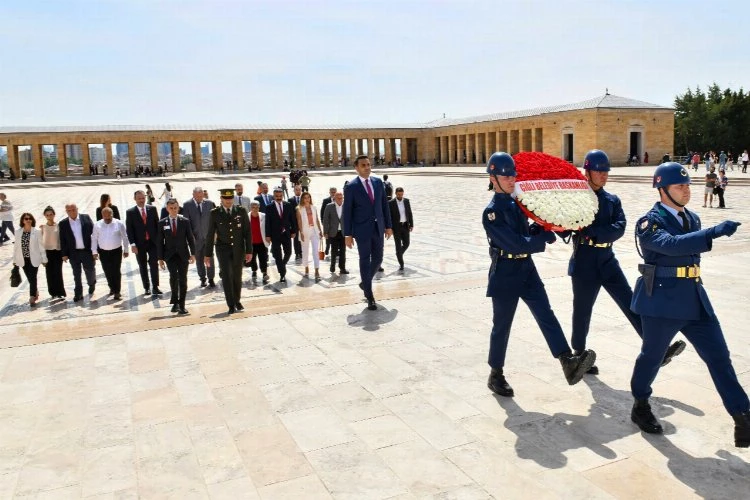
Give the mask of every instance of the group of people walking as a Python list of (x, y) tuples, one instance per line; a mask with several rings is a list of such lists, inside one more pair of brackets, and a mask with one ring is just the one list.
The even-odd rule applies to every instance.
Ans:
[[(515, 394), (504, 374), (505, 358), (512, 323), (519, 300), (523, 300), (530, 309), (553, 356), (559, 359), (569, 385), (577, 384), (585, 374), (597, 375), (596, 352), (586, 348), (593, 306), (601, 287), (606, 290), (624, 314), (641, 340), (641, 348), (633, 370), (630, 387), (634, 398), (630, 419), (645, 433), (662, 433), (663, 429), (649, 403), (653, 383), (660, 369), (686, 348), (685, 341), (672, 341), (679, 331), (689, 340), (707, 366), (726, 410), (735, 421), (735, 446), (750, 447), (750, 402), (735, 373), (720, 324), (703, 286), (700, 264), (700, 255), (711, 250), (715, 239), (734, 234), (741, 223), (728, 220), (704, 230), (697, 214), (685, 208), (690, 199), (690, 177), (684, 166), (673, 162), (661, 163), (653, 174), (653, 187), (658, 190), (659, 200), (648, 213), (638, 220), (635, 229), (639, 252), (643, 258), (635, 288), (631, 289), (614, 254), (613, 243), (624, 235), (626, 222), (620, 199), (605, 190), (611, 163), (603, 151), (591, 150), (584, 159), (585, 176), (598, 201), (598, 211), (592, 224), (581, 229), (557, 234), (537, 224), (530, 224), (513, 196), (516, 176), (515, 161), (506, 153), (495, 153), (489, 159), (487, 169), (494, 196), (481, 217), (489, 241), (492, 260), (487, 291), (493, 306), (493, 326), (490, 337), (488, 388), (500, 396), (511, 397)], [(572, 335), (570, 345), (550, 305), (548, 297), (532, 259), (532, 254), (542, 252), (559, 237), (572, 242), (573, 250), (568, 269), (573, 288)]]

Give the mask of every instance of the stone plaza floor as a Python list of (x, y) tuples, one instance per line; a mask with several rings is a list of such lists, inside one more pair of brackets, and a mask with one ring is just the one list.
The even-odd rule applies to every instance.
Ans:
[[(40, 268), (41, 305), (29, 309), (27, 280), (17, 289), (7, 286), (13, 245), (0, 246), (0, 267), (5, 281), (0, 290), (0, 499), (324, 499), (461, 499), (750, 498), (750, 450), (733, 447), (733, 427), (706, 369), (692, 347), (660, 372), (654, 386), (653, 408), (665, 427), (665, 436), (645, 436), (630, 421), (629, 378), (640, 346), (638, 337), (606, 293), (599, 294), (588, 344), (597, 351), (600, 373), (570, 388), (525, 305), (517, 309), (505, 371), (517, 397), (497, 398), (486, 387), (491, 304), (484, 294), (489, 263), (480, 214), (490, 197), (482, 167), (388, 168), (391, 181), (411, 199), (416, 224), (403, 275), (398, 273), (393, 242), (387, 240), (384, 270), (374, 286), (380, 309), (368, 312), (360, 293), (356, 249), (348, 253), (349, 276), (330, 275), (328, 261), (321, 262), (322, 283), (303, 279), (301, 265), (293, 265), (284, 287), (271, 264), (271, 285), (253, 285), (246, 271), (242, 313), (228, 317), (221, 289), (201, 289), (193, 266), (189, 277), (188, 317), (170, 314), (167, 272), (161, 274), (163, 298), (145, 297), (133, 255), (123, 261), (123, 301), (110, 300), (100, 265), (96, 294), (74, 305), (70, 267), (64, 266), (69, 300), (51, 304)], [(689, 207), (701, 215), (705, 227), (729, 218), (745, 223), (732, 238), (720, 238), (703, 260), (703, 280), (723, 326), (737, 372), (745, 388), (750, 389), (750, 323), (747, 263), (750, 256), (750, 183), (736, 182), (727, 191), (728, 210), (702, 208), (702, 185), (697, 180)], [(15, 206), (15, 219), (28, 210), (41, 221), (43, 208), (51, 203), (61, 219), (65, 202), (76, 201), (81, 211), (93, 215), (101, 193), (108, 192), (122, 213), (132, 205), (132, 192), (148, 181), (158, 196), (164, 179), (71, 180), (0, 187)], [(630, 226), (615, 248), (626, 275), (633, 284), (639, 259), (633, 243), (633, 224), (657, 199), (648, 179), (653, 167), (614, 170), (607, 189), (621, 196)], [(566, 267), (571, 248), (560, 241), (534, 257), (564, 331), (570, 332), (572, 293)], [(193, 185), (202, 185), (216, 201), (219, 189), (242, 179), (248, 194), (254, 194), (257, 180), (278, 184), (281, 172), (238, 175), (177, 174), (169, 178), (180, 201), (189, 199)], [(316, 205), (335, 186), (354, 176), (353, 170), (313, 172), (311, 190)]]

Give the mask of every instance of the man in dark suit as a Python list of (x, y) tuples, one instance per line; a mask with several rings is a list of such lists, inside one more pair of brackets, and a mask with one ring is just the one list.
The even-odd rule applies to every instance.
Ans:
[(338, 258), (340, 274), (350, 274), (346, 269), (346, 247), (344, 246), (343, 225), (343, 193), (337, 192), (333, 197), (335, 200), (327, 205), (322, 220), (325, 235), (332, 249), (331, 257), (330, 272), (334, 272), (337, 259)]
[[(324, 219), (325, 209), (327, 205), (333, 202), (334, 196), (338, 190), (334, 187), (329, 187), (329, 197), (324, 198), (321, 203), (320, 218), (321, 222)], [(331, 240), (328, 238), (326, 238), (326, 242), (325, 255), (328, 255), (331, 248)]]
[(399, 271), (404, 271), (404, 264), (403, 255), (410, 245), (410, 233), (413, 229), (414, 225), (412, 212), (409, 199), (404, 198), (404, 189), (398, 186), (395, 191), (395, 198), (389, 201), (390, 210), (397, 258), (400, 266)]
[(361, 282), (360, 286), (367, 300), (369, 310), (376, 310), (377, 306), (372, 289), (372, 279), (379, 269), (383, 259), (384, 235), (389, 238), (392, 234), (392, 223), (382, 180), (375, 177), (370, 177), (371, 169), (370, 161), (366, 155), (359, 155), (355, 161), (355, 169), (359, 175), (346, 185), (344, 192), (344, 205), (343, 214), (345, 243), (347, 248), (352, 249), (355, 239), (358, 247)]
[(272, 247), (272, 252), (280, 277), (281, 282), (286, 282), (286, 265), (291, 255), (291, 241), (294, 237), (297, 231), (296, 224), (296, 217), (293, 209), (290, 203), (283, 201), (283, 191), (279, 188), (274, 188), (274, 202), (267, 208), (265, 220), (265, 225), (266, 241), (271, 243)]
[(94, 226), (92, 219), (86, 214), (78, 214), (77, 204), (68, 204), (64, 207), (68, 216), (59, 222), (60, 243), (63, 262), (70, 262), (73, 271), (74, 281), (74, 302), (83, 300), (81, 272), (85, 272), (89, 295), (94, 294), (96, 281), (96, 270), (91, 248), (91, 238)]
[[(288, 201), (291, 206), (292, 212), (295, 213), (296, 208), (299, 204), (301, 199), (302, 189), (299, 184), (295, 184), (294, 189), (294, 196), (290, 197)], [(302, 249), (301, 242), (299, 239), (299, 235), (295, 236), (297, 237), (293, 237), (294, 250), (295, 260), (302, 260)], [(296, 216), (292, 218), (296, 220)]]
[[(260, 207), (259, 208), (260, 212), (265, 213), (268, 206), (274, 202), (274, 196), (268, 193), (269, 188), (267, 183), (261, 183), (260, 186), (261, 190), (261, 194), (257, 195), (254, 199), (260, 203)], [(248, 207), (250, 206), (248, 201)]]
[(202, 187), (198, 186), (193, 189), (193, 198), (183, 204), (183, 215), (189, 219), (195, 242), (195, 261), (198, 274), (201, 284), (201, 288), (207, 286), (207, 278), (209, 288), (214, 288), (215, 284), (214, 280), (215, 274), (215, 263), (212, 257), (209, 267), (204, 264), (206, 236), (210, 220), (210, 212), (215, 208), (215, 204), (211, 201), (204, 198), (204, 192)]
[(166, 207), (169, 215), (159, 221), (156, 243), (159, 264), (162, 269), (168, 267), (170, 275), (170, 280), (172, 312), (176, 312), (180, 314), (187, 314), (185, 307), (185, 301), (187, 289), (187, 278), (188, 266), (195, 261), (195, 240), (189, 220), (179, 214), (179, 205), (176, 199), (172, 198), (167, 201)]
[(204, 261), (205, 265), (210, 265), (215, 246), (225, 298), (228, 306), (228, 315), (245, 309), (240, 302), (242, 281), (243, 263), (250, 262), (252, 255), (252, 243), (248, 213), (245, 209), (234, 205), (234, 188), (220, 189), (221, 205), (211, 211), (211, 216), (206, 237), (206, 247)]
[[(158, 217), (156, 208), (151, 205), (146, 205), (146, 196), (144, 191), (139, 190), (133, 195), (136, 205), (126, 211), (126, 226), (128, 238), (131, 244), (131, 249), (137, 260), (144, 289), (147, 296), (153, 291), (154, 296), (162, 294), (159, 288), (159, 277), (158, 260), (156, 244)], [(149, 283), (149, 272), (152, 280)]]

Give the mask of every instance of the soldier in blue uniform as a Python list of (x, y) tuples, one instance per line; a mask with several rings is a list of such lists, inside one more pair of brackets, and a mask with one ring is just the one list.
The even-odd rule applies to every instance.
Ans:
[(750, 402), (735, 373), (721, 327), (704, 288), (701, 277), (700, 254), (711, 250), (714, 238), (733, 235), (741, 223), (732, 221), (725, 221), (707, 229), (701, 229), (700, 217), (685, 208), (690, 199), (690, 180), (687, 170), (677, 163), (669, 162), (657, 166), (653, 179), (653, 187), (658, 189), (661, 198), (648, 213), (637, 221), (636, 234), (643, 252), (644, 264), (638, 265), (642, 276), (637, 279), (631, 309), (641, 315), (643, 330), (643, 343), (633, 371), (631, 388), (635, 401), (631, 414), (631, 420), (647, 433), (662, 433), (662, 427), (652, 412), (648, 400), (652, 393), (652, 386), (670, 342), (679, 330), (683, 333), (706, 364), (726, 409), (735, 421), (735, 446), (750, 447)]
[(528, 220), (511, 195), (514, 189), (516, 175), (515, 162), (509, 154), (497, 151), (489, 159), (486, 169), (495, 192), (492, 200), (483, 212), (482, 222), (488, 238), (492, 263), (489, 272), (487, 296), (492, 298), (493, 310), (493, 326), (490, 339), (489, 360), (491, 370), (487, 386), (498, 395), (509, 397), (514, 395), (513, 390), (504, 377), (503, 370), (511, 327), (519, 299), (527, 304), (538, 324), (553, 356), (560, 360), (565, 377), (570, 385), (579, 382), (586, 371), (595, 363), (596, 353), (587, 349), (577, 356), (572, 353), (559, 322), (552, 311), (546, 291), (531, 257), (532, 253), (544, 252), (547, 243), (555, 242), (556, 235), (534, 224), (530, 226)]
[[(613, 252), (613, 243), (623, 236), (626, 226), (626, 219), (619, 197), (606, 191), (604, 187), (607, 182), (611, 164), (605, 152), (595, 149), (586, 154), (584, 162), (585, 175), (598, 200), (598, 211), (592, 224), (572, 234), (573, 253), (569, 262), (568, 273), (572, 280), (573, 298), (572, 331), (571, 345), (576, 352), (583, 352), (586, 346), (586, 339), (589, 332), (593, 307), (599, 292), (603, 286), (634, 328), (637, 334), (642, 338), (641, 318), (630, 309), (633, 292)], [(683, 351), (686, 345), (684, 341), (678, 340), (670, 346), (662, 363), (662, 367)], [(595, 364), (586, 372), (595, 375), (599, 373)]]

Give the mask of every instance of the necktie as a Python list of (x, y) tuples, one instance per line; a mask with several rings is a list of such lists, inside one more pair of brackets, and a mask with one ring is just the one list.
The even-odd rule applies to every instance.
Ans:
[(281, 203), (277, 203), (278, 210), (280, 218), (280, 219), (283, 218), (283, 208)]
[(199, 214), (202, 215), (202, 202), (200, 203), (198, 203)]
[(369, 181), (369, 179), (365, 179), (365, 183), (367, 192), (370, 199), (371, 203), (374, 203), (374, 195), (371, 187)]
[[(147, 216), (145, 208), (146, 207), (141, 208), (142, 219), (145, 227), (145, 224), (146, 226)], [(150, 239), (148, 231), (146, 231), (145, 236), (145, 240), (149, 240)]]
[(682, 212), (678, 212), (678, 214), (682, 220), (682, 224), (683, 230), (688, 233), (690, 229), (690, 225), (687, 217), (684, 211), (680, 211)]
[(171, 223), (172, 229), (172, 235), (175, 236), (176, 236), (176, 219), (171, 219), (172, 225)]

